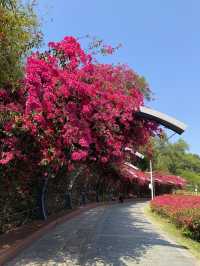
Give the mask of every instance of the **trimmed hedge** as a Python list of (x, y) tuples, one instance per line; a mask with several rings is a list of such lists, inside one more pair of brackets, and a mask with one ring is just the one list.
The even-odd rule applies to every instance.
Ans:
[(200, 196), (182, 195), (165, 195), (157, 197), (155, 199), (151, 201), (150, 206), (151, 206), (151, 210), (156, 213), (165, 218), (168, 218), (172, 223), (176, 225), (176, 227), (181, 229), (184, 234), (185, 235), (191, 238), (200, 242)]

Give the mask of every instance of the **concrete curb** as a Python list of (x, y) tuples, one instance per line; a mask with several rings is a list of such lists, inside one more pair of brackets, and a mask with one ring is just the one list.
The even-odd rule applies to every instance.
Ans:
[(15, 257), (26, 248), (30, 246), (32, 242), (38, 239), (58, 225), (63, 223), (66, 221), (76, 217), (81, 214), (91, 209), (93, 209), (100, 206), (104, 206), (106, 204), (104, 203), (93, 203), (85, 206), (81, 208), (75, 210), (67, 214), (62, 216), (51, 222), (45, 225), (41, 228), (24, 239), (20, 241), (18, 243), (11, 247), (0, 255), (0, 265), (2, 266), (9, 261)]

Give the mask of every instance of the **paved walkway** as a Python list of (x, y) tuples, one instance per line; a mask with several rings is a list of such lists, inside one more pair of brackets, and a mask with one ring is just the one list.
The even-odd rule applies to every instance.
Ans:
[(29, 248), (24, 251), (21, 255), (11, 262), (6, 266), (52, 266), (67, 265), (71, 266), (76, 265), (86, 266), (95, 265), (102, 265), (125, 266), (125, 265), (136, 266), (195, 266), (195, 261), (185, 248), (174, 243), (158, 233), (153, 225), (145, 218), (142, 210), (144, 203), (128, 203), (112, 205), (108, 207), (100, 207), (90, 210), (76, 218), (70, 220), (63, 224), (58, 226), (52, 231), (37, 241)]

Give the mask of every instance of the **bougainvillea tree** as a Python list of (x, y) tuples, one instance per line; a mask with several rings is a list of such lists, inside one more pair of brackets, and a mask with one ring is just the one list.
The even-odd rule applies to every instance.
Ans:
[[(118, 171), (121, 176), (122, 179), (129, 180), (131, 183), (131, 181), (136, 182), (141, 185), (147, 185), (151, 182), (150, 179), (150, 173), (148, 172), (144, 172), (138, 169), (135, 169), (125, 163), (121, 163), (117, 165), (117, 167)], [(163, 186), (170, 186), (176, 188), (183, 188), (185, 187), (187, 183), (185, 179), (183, 178), (182, 177), (160, 172), (153, 172), (153, 178), (155, 183), (160, 185)]]
[[(45, 171), (49, 169), (55, 172), (65, 165), (70, 171), (76, 162), (95, 162), (104, 164), (113, 161), (117, 161), (123, 158), (123, 151), (125, 146), (129, 146), (135, 149), (146, 144), (157, 131), (157, 127), (154, 123), (145, 121), (136, 117), (135, 114), (144, 103), (144, 88), (139, 81), (139, 76), (126, 66), (96, 63), (90, 54), (85, 53), (76, 39), (72, 37), (66, 37), (60, 42), (49, 42), (49, 50), (43, 53), (36, 52), (26, 60), (25, 79), (19, 91), (14, 94), (0, 89), (1, 113), (1, 123), (0, 162), (1, 166), (15, 165), (17, 160), (26, 161), (27, 169), (35, 165), (40, 166)], [(49, 174), (44, 171), (44, 175)]]

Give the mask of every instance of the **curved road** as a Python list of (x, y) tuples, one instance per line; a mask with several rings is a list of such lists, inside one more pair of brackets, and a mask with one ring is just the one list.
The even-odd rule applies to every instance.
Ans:
[(190, 255), (184, 247), (178, 245), (156, 231), (155, 227), (145, 218), (142, 209), (145, 203), (139, 202), (135, 203), (114, 204), (107, 207), (100, 207), (88, 211), (58, 226), (52, 231), (37, 241), (30, 247), (24, 251), (14, 260), (7, 264), (7, 266), (52, 266), (67, 265), (71, 266), (76, 265), (86, 266), (95, 265), (102, 265), (123, 266), (127, 265), (134, 266), (191, 266), (197, 265), (194, 258)]

